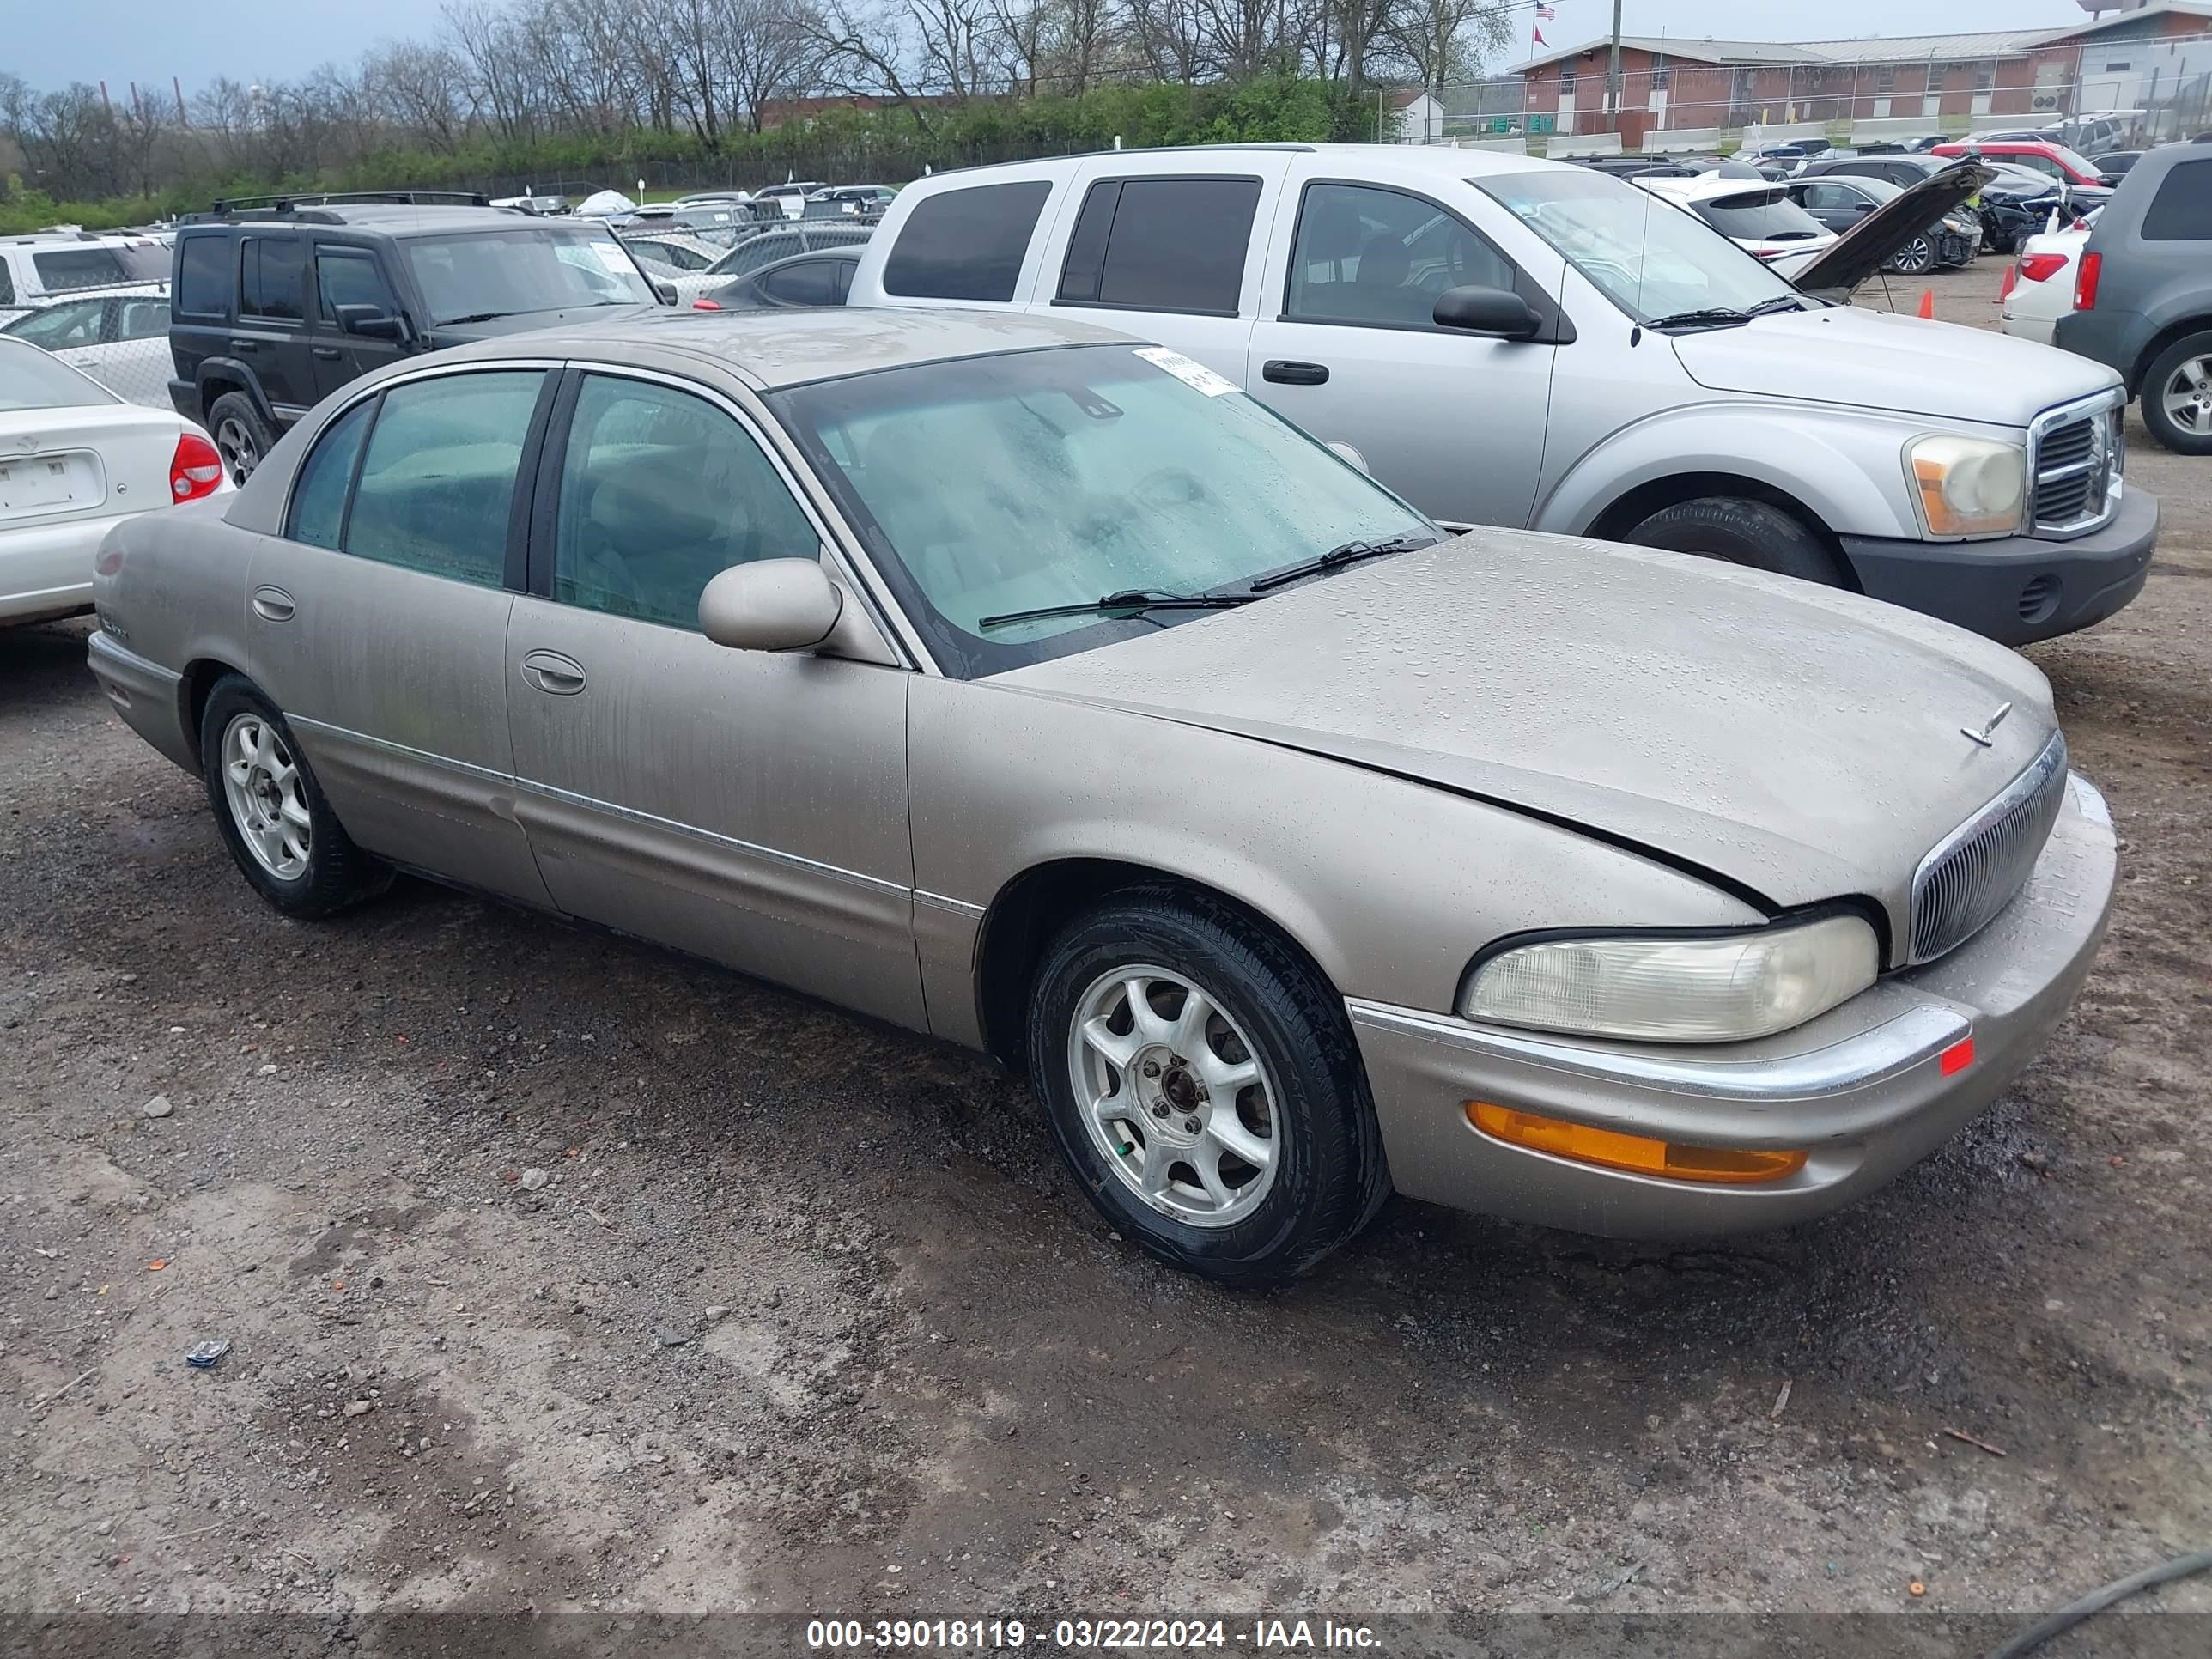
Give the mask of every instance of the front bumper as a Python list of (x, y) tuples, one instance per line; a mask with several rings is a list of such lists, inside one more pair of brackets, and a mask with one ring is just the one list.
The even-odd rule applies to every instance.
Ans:
[(2160, 522), (2158, 500), (2130, 484), (2121, 495), (2118, 514), (2107, 527), (2071, 541), (2052, 541), (2022, 536), (1967, 543), (1934, 543), (1844, 535), (1838, 539), (1865, 594), (1937, 617), (2008, 645), (2022, 645), (2075, 631), (2112, 617), (2136, 597), (2146, 580)]
[[(1888, 976), (1850, 1002), (1794, 1030), (1750, 1043), (1691, 1047), (1620, 1043), (1522, 1032), (1353, 999), (1347, 1006), (1369, 1077), (1395, 1188), (1407, 1195), (1510, 1219), (1620, 1237), (1708, 1237), (1788, 1224), (1821, 1215), (1887, 1183), (1950, 1137), (2014, 1080), (2063, 1016), (2087, 972), (2107, 921), (2115, 875), (2115, 838), (2101, 796), (2076, 774), (2068, 802), (2031, 877), (2014, 902), (1975, 938), (1934, 963)], [(1600, 1167), (1497, 1141), (1472, 1127), (1464, 1107), (1477, 1099), (1631, 1134), (1703, 1146), (1808, 1151), (1807, 1164), (1788, 1178), (1761, 1185), (1705, 1185)], [(1973, 1063), (1946, 1077), (1940, 1056), (1971, 1035)]]

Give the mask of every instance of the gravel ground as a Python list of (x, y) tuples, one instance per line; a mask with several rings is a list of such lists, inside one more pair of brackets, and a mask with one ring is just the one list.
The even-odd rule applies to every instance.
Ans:
[[(1269, 1295), (1231, 1295), (1161, 1270), (1109, 1235), (1077, 1200), (1021, 1090), (984, 1063), (702, 966), (415, 884), (334, 924), (290, 924), (257, 902), (227, 862), (199, 791), (112, 718), (82, 668), (82, 623), (0, 633), (0, 1095), (9, 1121), (0, 1157), (0, 1608), (52, 1611), (722, 1610), (860, 1613), (1642, 1610), (2006, 1612), (2036, 1608), (2212, 1539), (2207, 1062), (2212, 465), (2153, 450), (2137, 430), (2132, 477), (2165, 498), (2166, 538), (2145, 597), (2109, 624), (2031, 653), (2054, 681), (2077, 762), (2107, 789), (2124, 840), (2118, 919), (2079, 1006), (2022, 1084), (1955, 1142), (1877, 1198), (1815, 1226), (1698, 1249), (1616, 1245), (1395, 1202), (1370, 1236), (1308, 1282)], [(1989, 324), (1999, 264), (1939, 281), (1944, 315)], [(2169, 1589), (2162, 1605), (2212, 1612), (2212, 1583)], [(233, 1344), (212, 1370), (183, 1363), (204, 1338)]]

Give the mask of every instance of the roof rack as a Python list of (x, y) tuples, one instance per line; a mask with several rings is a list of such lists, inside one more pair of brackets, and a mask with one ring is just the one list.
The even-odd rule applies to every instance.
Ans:
[(289, 212), (296, 208), (375, 204), (411, 205), (433, 204), (489, 206), (488, 196), (476, 191), (405, 189), (402, 190), (311, 192), (283, 192), (216, 199), (210, 212), (216, 216), (240, 211)]

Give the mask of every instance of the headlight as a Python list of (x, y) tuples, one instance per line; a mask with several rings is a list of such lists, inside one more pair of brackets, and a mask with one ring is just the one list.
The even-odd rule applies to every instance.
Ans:
[(1794, 1027), (1853, 996), (1874, 982), (1879, 972), (1877, 941), (1872, 927), (1856, 915), (1834, 915), (1819, 921), (1706, 938), (1617, 937), (1547, 940), (1504, 950), (1469, 977), (1458, 1011), (1467, 1018), (1541, 1030), (1655, 1042), (1719, 1042), (1752, 1039)]
[(2018, 445), (1953, 434), (1923, 437), (1907, 447), (1907, 470), (1917, 492), (1923, 523), (1931, 537), (1953, 537), (2007, 533), (2019, 530), (2025, 491), (2026, 452)]

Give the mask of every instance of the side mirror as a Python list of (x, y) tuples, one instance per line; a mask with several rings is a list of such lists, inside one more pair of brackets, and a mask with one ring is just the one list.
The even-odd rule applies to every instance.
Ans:
[(334, 309), (335, 319), (343, 331), (363, 337), (394, 342), (404, 342), (407, 335), (406, 325), (402, 318), (384, 313), (377, 307), (363, 303), (337, 305)]
[(678, 290), (674, 283), (667, 281), (657, 281), (653, 283), (653, 290), (659, 303), (665, 306), (675, 306), (678, 299)]
[(1532, 339), (1541, 329), (1541, 319), (1522, 298), (1507, 290), (1485, 285), (1463, 285), (1444, 290), (1435, 301), (1432, 315), (1437, 327), (1515, 341)]
[(738, 564), (722, 570), (706, 584), (698, 604), (700, 629), (714, 642), (731, 648), (773, 652), (809, 651), (827, 642), (844, 611), (845, 597), (817, 559), (781, 558)]

